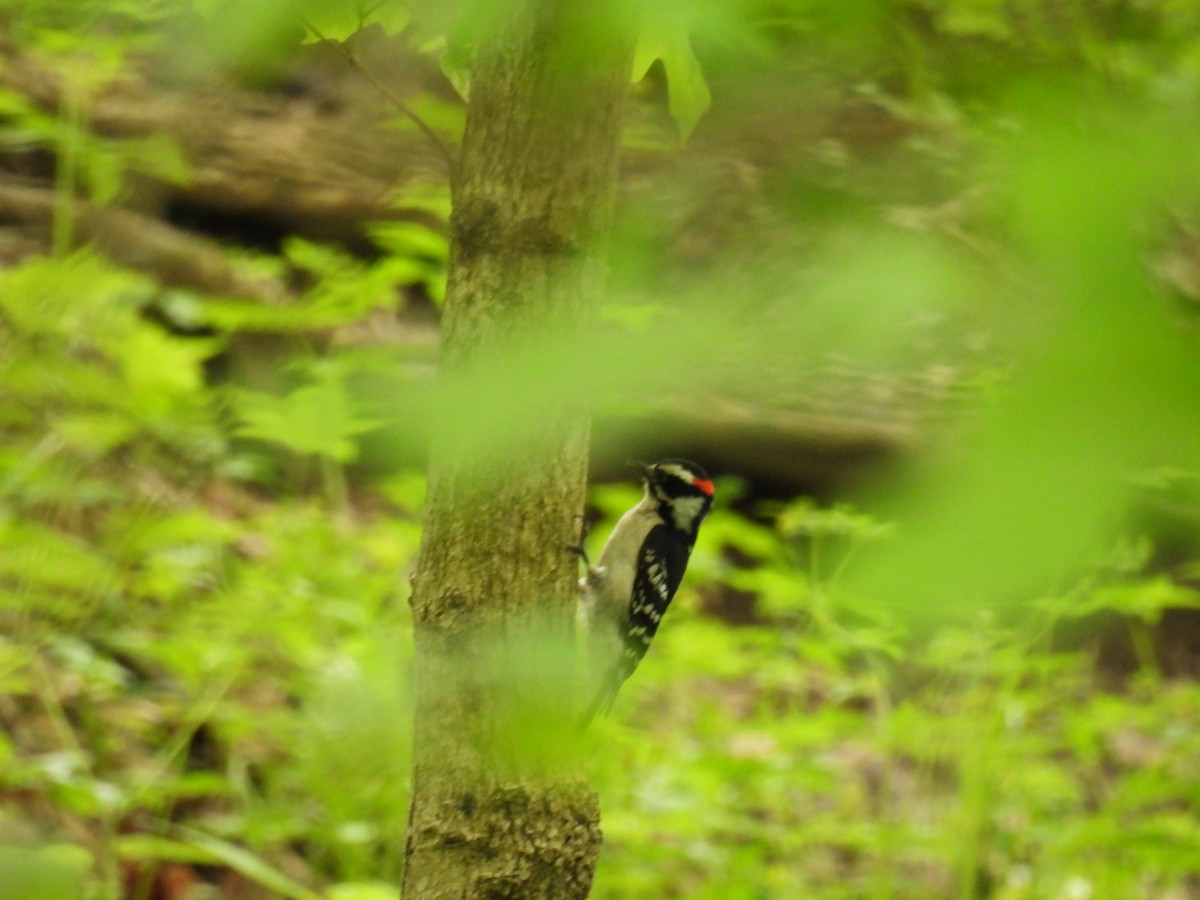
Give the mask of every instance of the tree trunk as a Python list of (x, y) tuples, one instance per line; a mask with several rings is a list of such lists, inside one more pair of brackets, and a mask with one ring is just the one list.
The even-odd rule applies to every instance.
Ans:
[[(536, 418), (515, 409), (488, 410), (488, 420), (508, 423), (486, 448), (478, 437), (480, 408), (450, 408), (433, 427), (424, 533), (413, 597), (416, 685), (413, 788), (402, 891), (405, 898), (581, 898), (589, 893), (601, 839), (596, 795), (572, 772), (571, 671), (576, 563), (563, 546), (577, 536), (586, 483), (589, 423), (582, 405), (552, 392)], [(598, 298), (605, 270), (603, 239), (609, 227), (619, 144), (620, 109), (630, 66), (630, 41), (590, 0), (527, 0), (505, 11), (506, 22), (484, 38), (474, 64), (467, 124), (454, 184), (450, 268), (439, 379), (444, 384), (478, 384), (506, 377), (505, 356), (577, 327)]]

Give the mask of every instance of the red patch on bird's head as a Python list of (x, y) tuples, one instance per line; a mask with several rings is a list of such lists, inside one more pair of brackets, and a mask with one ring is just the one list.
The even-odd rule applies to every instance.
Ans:
[(692, 485), (707, 495), (711, 497), (714, 493), (714, 486), (711, 480), (696, 478), (692, 480)]

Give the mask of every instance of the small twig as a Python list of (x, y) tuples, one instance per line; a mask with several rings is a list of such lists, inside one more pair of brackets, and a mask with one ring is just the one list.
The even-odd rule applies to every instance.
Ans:
[(72, 727), (60, 697), (52, 683), (52, 674), (39, 653), (35, 651), (30, 658), (30, 666), (34, 671), (34, 690), (50, 722), (61, 749), (71, 752), (81, 766), (86, 766), (90, 775), (92, 760), (77, 737)]
[(384, 98), (394, 106), (416, 126), (434, 146), (447, 165), (447, 174), (453, 179), (455, 160), (452, 151), (430, 125), (425, 121), (391, 89), (372, 73), (363, 67), (355, 55), (340, 43), (327, 37), (302, 13), (297, 13), (299, 20), (320, 42), (329, 46), (372, 85)]

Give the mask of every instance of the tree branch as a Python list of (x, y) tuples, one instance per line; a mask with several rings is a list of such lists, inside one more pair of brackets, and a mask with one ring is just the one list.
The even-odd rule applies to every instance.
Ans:
[(455, 171), (455, 158), (449, 147), (433, 129), (407, 104), (393, 91), (372, 73), (362, 66), (357, 57), (342, 44), (327, 37), (306, 17), (301, 13), (297, 13), (298, 17), (303, 25), (322, 43), (330, 47), (361, 75), (390, 103), (401, 113), (414, 123), (436, 149), (445, 162), (448, 176), (452, 182)]

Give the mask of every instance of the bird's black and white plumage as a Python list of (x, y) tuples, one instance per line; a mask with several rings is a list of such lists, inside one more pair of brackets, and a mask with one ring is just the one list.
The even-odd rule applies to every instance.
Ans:
[(645, 492), (641, 500), (619, 520), (596, 562), (581, 581), (581, 612), (588, 643), (588, 688), (590, 702), (583, 712), (581, 722), (584, 726), (599, 712), (607, 712), (620, 688), (644, 657), (681, 582), (700, 526), (712, 507), (714, 485), (703, 468), (688, 460), (668, 459), (643, 468)]

